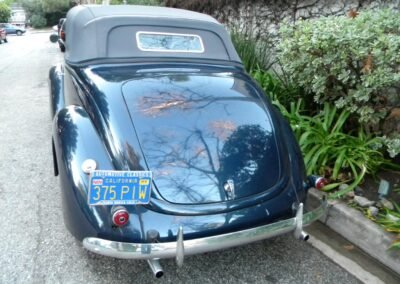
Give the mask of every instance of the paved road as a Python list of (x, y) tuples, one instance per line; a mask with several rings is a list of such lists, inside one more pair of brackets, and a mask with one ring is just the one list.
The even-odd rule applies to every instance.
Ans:
[[(9, 36), (9, 43), (0, 45), (0, 213), (0, 283), (154, 283), (155, 281), (146, 262), (119, 260), (95, 255), (84, 250), (81, 246), (65, 229), (62, 218), (60, 191), (57, 179), (52, 176), (51, 139), (51, 124), (49, 110), (47, 76), (49, 67), (63, 59), (57, 47), (48, 41), (49, 33), (29, 33), (21, 37)], [(332, 283), (358, 283), (358, 281), (308, 244), (296, 241), (290, 235), (225, 251), (187, 257), (183, 268), (177, 269), (173, 260), (162, 261), (166, 273), (163, 279), (157, 281), (161, 283)]]

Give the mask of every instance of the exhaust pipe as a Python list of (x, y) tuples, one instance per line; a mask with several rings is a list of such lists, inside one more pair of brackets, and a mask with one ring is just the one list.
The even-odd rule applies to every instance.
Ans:
[(163, 268), (162, 268), (160, 264), (159, 259), (148, 259), (147, 261), (153, 273), (156, 278), (161, 278), (164, 274)]
[(300, 240), (307, 241), (309, 239), (309, 235), (305, 232), (303, 231), (302, 230), (298, 236), (299, 241)]
[(294, 232), (294, 234), (295, 238), (301, 240), (306, 241), (309, 239), (309, 235), (303, 231), (303, 207), (304, 207), (303, 203), (300, 203), (297, 209), (295, 220), (296, 224), (295, 224), (296, 226)]

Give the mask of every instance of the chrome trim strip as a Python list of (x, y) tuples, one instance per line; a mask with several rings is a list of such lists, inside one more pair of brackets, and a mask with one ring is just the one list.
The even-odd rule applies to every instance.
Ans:
[(295, 218), (296, 220), (296, 226), (294, 232), (294, 234), (295, 238), (300, 239), (301, 235), (303, 231), (303, 203), (300, 203), (297, 210)]
[[(192, 255), (224, 249), (262, 240), (284, 234), (290, 232), (295, 231), (299, 224), (295, 217), (274, 223), (250, 229), (225, 234), (190, 240), (184, 240), (184, 255)], [(182, 253), (178, 242), (158, 243), (129, 243), (112, 241), (90, 237), (83, 240), (83, 246), (90, 251), (103, 255), (117, 258), (128, 259), (154, 259), (173, 258)], [(302, 216), (302, 222), (304, 226), (308, 225), (322, 217), (326, 211), (327, 203), (324, 199), (319, 207), (307, 213)]]
[[(174, 53), (172, 52), (179, 53), (204, 53), (204, 50), (205, 51), (203, 42), (201, 36), (194, 34), (171, 33), (167, 32), (142, 31), (137, 31), (139, 32), (136, 32), (136, 41), (138, 49), (142, 51), (151, 52), (161, 52)], [(172, 50), (157, 48), (151, 49), (153, 48), (147, 48), (143, 47), (140, 37), (141, 34), (148, 35), (152, 34), (155, 35), (164, 35), (177, 36), (181, 36), (194, 37), (198, 39), (201, 47), (199, 50), (193, 50), (171, 49)]]
[(176, 253), (176, 262), (179, 268), (183, 266), (184, 257), (185, 253), (184, 245), (183, 232), (183, 227), (181, 226), (180, 225), (177, 236)]

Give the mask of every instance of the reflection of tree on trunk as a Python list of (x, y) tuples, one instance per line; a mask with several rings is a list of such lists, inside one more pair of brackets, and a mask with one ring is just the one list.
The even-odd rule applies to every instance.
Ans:
[(230, 178), (234, 178), (235, 183), (239, 188), (246, 184), (253, 187), (260, 186), (263, 182), (265, 174), (263, 172), (266, 168), (266, 163), (271, 160), (264, 158), (268, 155), (268, 151), (270, 147), (271, 134), (262, 129), (259, 125), (244, 125), (235, 130), (225, 143), (222, 149), (221, 156), (220, 179), (224, 181)]
[[(229, 125), (228, 130), (222, 134), (220, 130), (211, 127), (211, 131), (204, 131), (197, 129), (181, 131), (164, 135), (156, 130), (151, 134), (152, 140), (143, 144), (152, 146), (147, 149), (150, 160), (157, 162), (151, 166), (155, 172), (156, 179), (168, 180), (171, 189), (175, 189), (174, 195), (184, 195), (191, 203), (202, 202), (211, 202), (206, 198), (218, 188), (219, 200), (227, 200), (223, 186), (228, 179), (233, 179), (239, 191), (239, 196), (246, 196), (245, 188), (259, 186), (264, 178), (263, 169), (268, 159), (265, 159), (271, 142), (271, 135), (258, 125), (242, 125), (233, 130), (230, 122), (225, 122), (225, 126)], [(199, 189), (200, 185), (202, 190), (209, 189), (202, 192), (193, 188)], [(187, 137), (176, 137), (180, 134)], [(187, 175), (181, 176), (182, 172)]]
[[(147, 79), (148, 88), (145, 95), (141, 96), (138, 103), (139, 107), (145, 115), (154, 116), (167, 115), (169, 111), (175, 110), (188, 111), (204, 109), (208, 107), (209, 105), (218, 103), (226, 105), (226, 102), (231, 100), (238, 101), (252, 101), (252, 98), (233, 96), (215, 96), (215, 94), (211, 94), (201, 89), (209, 86), (201, 84), (194, 84), (186, 87), (181, 84), (175, 84), (180, 82), (189, 81), (190, 77), (174, 75), (175, 76), (168, 76), (156, 79)], [(224, 108), (226, 111), (226, 106)]]

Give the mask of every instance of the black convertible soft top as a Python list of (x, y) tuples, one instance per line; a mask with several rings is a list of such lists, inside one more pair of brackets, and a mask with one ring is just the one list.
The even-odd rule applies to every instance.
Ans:
[[(101, 5), (80, 5), (75, 7), (68, 12), (66, 23), (66, 47), (65, 60), (71, 64), (78, 64), (93, 61), (110, 61), (114, 60), (164, 58), (219, 60), (230, 61), (241, 63), (228, 34), (224, 26), (210, 16), (185, 10), (161, 7), (122, 5), (105, 6)], [(180, 51), (156, 49), (151, 50), (145, 49), (156, 41), (169, 40), (183, 40), (185, 44), (194, 40), (195, 51), (186, 50)], [(142, 46), (138, 43), (140, 35), (144, 42)]]

